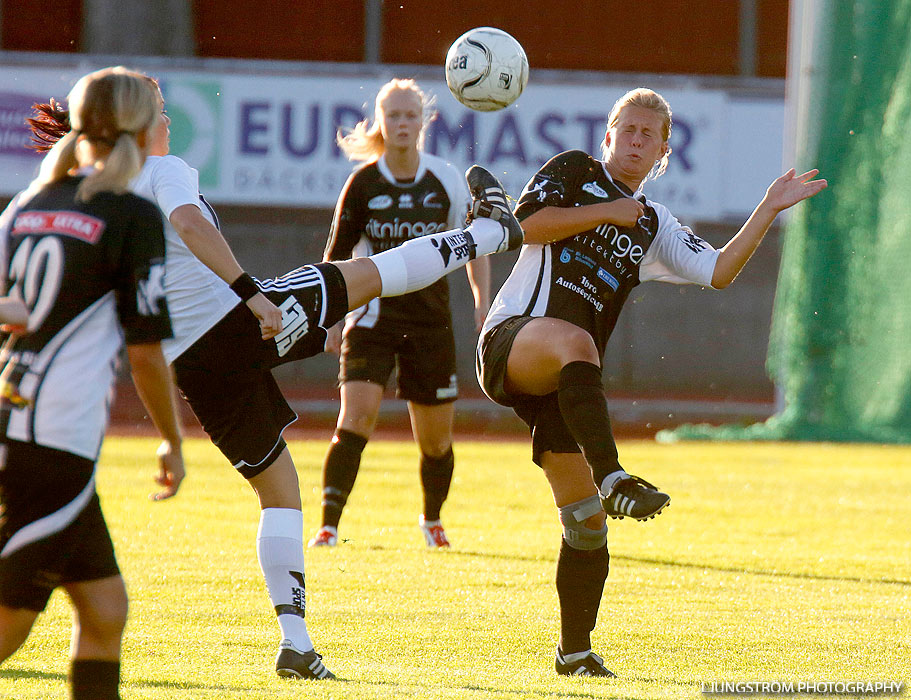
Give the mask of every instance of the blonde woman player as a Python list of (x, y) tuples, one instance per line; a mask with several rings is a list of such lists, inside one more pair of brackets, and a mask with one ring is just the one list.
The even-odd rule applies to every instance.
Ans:
[[(323, 470), (322, 525), (310, 542), (310, 547), (336, 545), (339, 522), (358, 473), (362, 452), (374, 429), (386, 384), (395, 368), (399, 398), (407, 400), (414, 438), (419, 448), (423, 509), (418, 521), (428, 547), (450, 547), (439, 515), (448, 494), (453, 476), (452, 426), (457, 387), (455, 347), (447, 281), (442, 279), (426, 288), (397, 298), (376, 299), (346, 315), (343, 337), (340, 323), (330, 334), (328, 348), (340, 352), (341, 409)], [(348, 179), (338, 200), (324, 259), (334, 261), (389, 250), (416, 238), (462, 225), (471, 202), (463, 177), (451, 164), (422, 150), (425, 129), (433, 114), (427, 99), (414, 80), (394, 79), (382, 86), (375, 100), (375, 122), (362, 121), (349, 134), (337, 136), (340, 148), (352, 161), (366, 161)], [(479, 331), (489, 306), (489, 260), (480, 257), (465, 266), (473, 294), (475, 325)]]
[(659, 514), (671, 498), (621, 467), (612, 434), (602, 382), (602, 360), (608, 339), (627, 296), (636, 285), (649, 279), (722, 288), (730, 284), (747, 262), (778, 213), (825, 188), (825, 180), (812, 180), (817, 170), (798, 175), (792, 170), (773, 182), (745, 225), (724, 247), (717, 251), (678, 222), (665, 206), (647, 199), (640, 189), (650, 174), (659, 175), (667, 165), (672, 119), (669, 104), (656, 92), (640, 87), (618, 99), (609, 116), (601, 161), (581, 151), (567, 151), (549, 160), (527, 184), (515, 210), (525, 229), (525, 243), (513, 270), (494, 301), (478, 346), (478, 371), (480, 383), (491, 400), (511, 407), (531, 428), (533, 461), (541, 467), (551, 488), (564, 530), (555, 578), (561, 610), (561, 631), (555, 662), (557, 674), (612, 676), (591, 648), (590, 632), (594, 629), (608, 567), (606, 515), (644, 520)]
[[(95, 466), (104, 434), (117, 357), (125, 342), (136, 388), (165, 440), (159, 451), (163, 497), (173, 495), (184, 472), (179, 429), (172, 401), (173, 388), (159, 342), (172, 334), (163, 285), (165, 245), (160, 214), (153, 204), (127, 191), (128, 183), (140, 170), (159, 109), (145, 82), (123, 70), (105, 69), (80, 78), (69, 97), (74, 129), (54, 146), (43, 160), (38, 178), (6, 210), (0, 230), (0, 280), (14, 299), (24, 299), (28, 307), (27, 332), (5, 342), (0, 420), (0, 663), (20, 648), (55, 588), (63, 587), (75, 609), (69, 678), (73, 700), (113, 700), (118, 698), (121, 640), (127, 613), (127, 596), (95, 488)], [(19, 312), (5, 300), (0, 306), (5, 321), (25, 326)]]
[[(131, 186), (135, 192), (155, 202), (166, 218), (167, 266), (165, 288), (175, 336), (163, 346), (166, 359), (173, 365), (177, 384), (211, 439), (257, 494), (260, 510), (256, 551), (282, 636), (274, 668), (280, 676), (316, 679), (334, 678), (315, 650), (304, 618), (306, 596), (301, 505), (297, 474), (282, 431), (297, 418), (282, 395), (270, 369), (324, 351), (328, 330), (348, 313), (378, 296), (397, 296), (422, 289), (478, 257), (521, 246), (522, 230), (512, 214), (485, 201), (503, 197), (503, 189), (490, 173), (474, 165), (465, 176), (474, 201), (471, 224), (430, 234), (376, 255), (337, 262), (306, 265), (277, 278), (258, 281), (243, 272), (219, 230), (216, 214), (199, 192), (197, 172), (169, 151), (169, 120), (156, 82), (141, 75), (158, 102), (160, 113), (150, 141), (150, 156)], [(65, 113), (44, 104), (32, 124), (38, 141), (49, 143), (67, 130)]]

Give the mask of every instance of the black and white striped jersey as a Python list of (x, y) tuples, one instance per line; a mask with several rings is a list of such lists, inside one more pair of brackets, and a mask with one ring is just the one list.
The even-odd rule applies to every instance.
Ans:
[[(419, 167), (413, 182), (398, 183), (383, 158), (359, 167), (348, 179), (339, 198), (324, 256), (324, 260), (333, 261), (374, 254), (393, 248), (409, 240), (462, 226), (471, 202), (464, 178), (453, 166), (441, 158), (421, 152)], [(373, 300), (366, 306), (352, 312), (348, 322), (364, 327), (372, 327), (379, 322), (397, 322), (413, 325), (444, 325), (450, 322), (448, 283), (444, 278), (425, 289), (402, 296)]]
[(2, 235), (2, 275), (6, 292), (21, 295), (30, 310), (29, 333), (16, 339), (3, 372), (5, 437), (60, 449), (95, 461), (107, 422), (110, 398), (121, 345), (159, 342), (172, 332), (164, 292), (164, 242), (161, 215), (152, 203), (133, 194), (98, 193), (87, 203), (74, 199), (81, 177), (68, 177), (43, 189), (17, 208), (15, 199), (10, 206)]
[(718, 252), (679, 222), (666, 207), (629, 190), (625, 185), (612, 179), (602, 162), (581, 151), (568, 151), (555, 156), (536, 173), (523, 190), (515, 211), (520, 221), (546, 207), (576, 207), (635, 196), (645, 207), (645, 213), (632, 229), (603, 224), (595, 228), (547, 245), (523, 245), (514, 268), (495, 299), (486, 320), (482, 336), (507, 318), (514, 316), (554, 317), (568, 321), (588, 331), (592, 336), (602, 356), (623, 305), (632, 289), (642, 281), (654, 280), (710, 285)]

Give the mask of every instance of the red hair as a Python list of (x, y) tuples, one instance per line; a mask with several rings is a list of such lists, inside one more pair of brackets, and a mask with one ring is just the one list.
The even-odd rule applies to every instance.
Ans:
[(61, 138), (71, 130), (69, 115), (69, 110), (63, 107), (54, 98), (50, 98), (49, 103), (37, 103), (32, 106), (35, 113), (35, 117), (30, 117), (25, 120), (32, 132), (30, 148), (42, 153), (48, 151)]

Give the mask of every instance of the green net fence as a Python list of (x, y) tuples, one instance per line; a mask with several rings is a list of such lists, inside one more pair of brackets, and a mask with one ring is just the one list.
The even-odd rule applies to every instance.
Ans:
[(911, 442), (911, 3), (907, 0), (857, 0), (829, 3), (820, 30), (818, 73), (813, 75), (813, 95), (804, 147), (829, 183), (827, 191), (797, 206), (786, 228), (766, 367), (784, 399), (784, 409), (766, 422), (746, 427), (693, 425), (660, 434), (659, 439), (741, 439)]

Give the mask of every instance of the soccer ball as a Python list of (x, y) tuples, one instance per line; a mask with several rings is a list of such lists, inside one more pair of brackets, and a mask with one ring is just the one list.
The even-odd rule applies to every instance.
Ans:
[(457, 100), (467, 107), (479, 111), (496, 111), (509, 106), (520, 96), (528, 81), (528, 61), (524, 50), (517, 40), (504, 31), (490, 27), (480, 27), (468, 31), (457, 39), (450, 48), (446, 56), (445, 73), (448, 87)]

